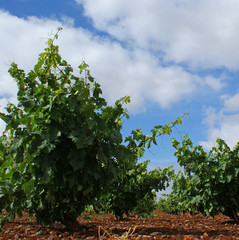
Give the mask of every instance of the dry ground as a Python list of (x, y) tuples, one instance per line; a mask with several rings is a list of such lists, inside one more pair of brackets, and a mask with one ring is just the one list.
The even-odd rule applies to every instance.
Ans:
[(124, 221), (116, 221), (112, 215), (108, 214), (99, 214), (90, 219), (79, 218), (79, 229), (76, 231), (67, 231), (66, 229), (62, 229), (63, 225), (56, 224), (51, 228), (37, 224), (34, 219), (30, 222), (28, 217), (25, 213), (21, 219), (16, 218), (14, 222), (10, 222), (4, 226), (0, 235), (0, 240), (11, 239), (29, 239), (40, 240), (45, 239), (49, 240), (68, 239), (84, 239), (88, 240), (103, 239), (133, 239), (137, 240), (150, 239), (218, 239), (239, 239), (239, 225), (234, 223), (228, 218), (222, 215), (219, 215), (214, 218), (210, 217), (204, 217), (201, 215), (192, 216), (188, 214), (180, 214), (176, 215), (164, 213), (165, 212), (155, 211), (156, 216), (152, 218), (150, 217), (144, 218), (132, 216), (124, 219)]

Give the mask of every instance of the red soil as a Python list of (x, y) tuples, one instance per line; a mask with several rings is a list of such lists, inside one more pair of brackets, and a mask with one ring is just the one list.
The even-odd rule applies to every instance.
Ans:
[(180, 239), (184, 240), (191, 239), (239, 239), (239, 225), (234, 223), (228, 218), (222, 215), (219, 215), (214, 218), (210, 217), (204, 217), (201, 215), (192, 216), (188, 214), (180, 214), (174, 215), (156, 211), (156, 216), (152, 218), (150, 217), (144, 218), (132, 216), (127, 218), (122, 221), (116, 221), (112, 215), (108, 214), (99, 214), (88, 220), (82, 217), (78, 219), (80, 225), (78, 231), (68, 231), (60, 224), (56, 224), (51, 228), (46, 226), (38, 225), (35, 220), (29, 221), (28, 217), (25, 213), (21, 219), (17, 218), (12, 222), (7, 223), (2, 229), (0, 236), (0, 240), (11, 239), (19, 240), (28, 239), (40, 240), (45, 239), (49, 240), (68, 239), (84, 239), (89, 240), (102, 239), (130, 239), (134, 240), (153, 239)]

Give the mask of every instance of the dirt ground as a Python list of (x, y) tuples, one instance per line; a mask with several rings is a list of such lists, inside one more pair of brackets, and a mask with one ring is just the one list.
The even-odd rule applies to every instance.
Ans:
[(198, 239), (239, 239), (239, 226), (223, 215), (219, 215), (214, 218), (210, 217), (204, 217), (201, 215), (192, 216), (188, 214), (180, 214), (176, 215), (164, 213), (165, 212), (155, 211), (156, 216), (152, 218), (130, 217), (126, 218), (122, 221), (116, 221), (112, 215), (108, 214), (99, 214), (90, 219), (79, 218), (79, 230), (69, 232), (60, 224), (56, 224), (51, 228), (37, 224), (35, 220), (30, 221), (25, 213), (21, 219), (16, 218), (14, 222), (10, 222), (4, 226), (0, 234), (0, 240), (11, 239), (19, 240), (28, 239), (40, 240), (45, 239), (49, 240), (68, 239), (80, 239), (93, 240), (98, 239), (102, 240), (107, 239), (122, 239), (126, 240), (130, 239), (134, 240), (153, 239), (183, 239), (187, 240)]

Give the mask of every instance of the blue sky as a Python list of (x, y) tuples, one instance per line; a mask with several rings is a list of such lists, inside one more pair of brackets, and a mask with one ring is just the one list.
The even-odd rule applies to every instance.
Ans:
[[(0, 0), (0, 110), (3, 111), (8, 101), (16, 103), (16, 94), (17, 88), (7, 71), (11, 62), (16, 62), (19, 67), (28, 71), (33, 67), (36, 62), (38, 54), (44, 50), (46, 40), (50, 34), (56, 32), (57, 27), (63, 27), (58, 43), (62, 56), (76, 69), (83, 59), (90, 65), (91, 73), (102, 86), (104, 96), (110, 104), (122, 96), (130, 95), (132, 101), (128, 108), (131, 118), (124, 123), (123, 135), (127, 136), (132, 129), (141, 128), (146, 134), (155, 125), (164, 124), (175, 119), (186, 112), (190, 114), (184, 119), (183, 124), (174, 129), (171, 137), (164, 136), (159, 139), (159, 145), (146, 153), (144, 159), (151, 159), (151, 166), (168, 166), (176, 163), (170, 141), (172, 136), (180, 141), (187, 132), (194, 143), (203, 145), (205, 149), (210, 149), (215, 143), (216, 138), (221, 137), (232, 147), (237, 143), (239, 134), (239, 56), (238, 52), (239, 26), (239, 2), (232, 0), (167, 0), (151, 0), (147, 1), (131, 0), (50, 0)], [(0, 122), (0, 132), (4, 129), (4, 123)]]

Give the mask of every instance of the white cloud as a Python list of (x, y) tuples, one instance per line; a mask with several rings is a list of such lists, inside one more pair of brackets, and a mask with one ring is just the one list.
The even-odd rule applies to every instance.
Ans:
[(233, 112), (239, 112), (239, 93), (238, 93), (233, 96), (225, 95), (221, 98), (224, 100), (224, 109), (223, 109), (224, 111)]
[[(110, 103), (123, 96), (128, 95), (132, 96), (132, 104), (128, 106), (131, 112), (145, 111), (145, 102), (149, 100), (163, 108), (169, 108), (183, 99), (188, 98), (198, 91), (203, 90), (207, 85), (216, 90), (220, 89), (221, 79), (207, 77), (203, 78), (188, 72), (182, 67), (174, 65), (162, 66), (158, 59), (150, 52), (146, 49), (137, 47), (128, 49), (123, 47), (117, 42), (112, 41), (104, 36), (97, 36), (86, 30), (69, 26), (74, 22), (70, 19), (66, 18), (63, 23), (57, 20), (33, 17), (29, 17), (25, 19), (16, 17), (4, 11), (0, 11), (0, 33), (1, 37), (0, 42), (0, 98), (16, 100), (16, 85), (7, 72), (11, 62), (16, 62), (18, 66), (27, 72), (33, 67), (37, 60), (38, 55), (45, 47), (45, 43), (50, 33), (54, 33), (59, 26), (63, 26), (64, 30), (61, 34), (57, 43), (60, 47), (60, 52), (65, 59), (76, 69), (83, 59), (90, 65), (91, 73), (101, 85), (105, 96)], [(113, 11), (118, 11), (120, 7), (118, 6)], [(108, 13), (110, 19), (112, 13)], [(110, 2), (105, 2), (106, 6)], [(124, 11), (123, 7), (120, 11)]]
[(96, 28), (100, 30), (108, 33), (120, 40), (130, 42), (134, 46), (161, 51), (164, 55), (164, 60), (179, 63), (188, 63), (191, 67), (202, 68), (210, 68), (224, 66), (231, 68), (238, 68), (239, 62), (239, 57), (237, 53), (239, 32), (239, 2), (235, 0), (217, 0), (217, 3), (213, 0), (167, 0), (169, 1), (159, 0), (141, 1), (133, 0), (129, 1), (125, 0), (117, 0), (113, 1), (107, 0), (75, 0), (84, 7), (85, 14), (92, 19)]
[[(79, 65), (84, 58), (92, 70), (92, 73), (102, 85), (104, 92), (108, 99), (112, 102), (116, 99), (125, 95), (132, 95), (132, 105), (131, 110), (143, 110), (145, 100), (149, 99), (164, 108), (169, 107), (176, 102), (195, 91), (196, 77), (189, 73), (185, 72), (183, 68), (175, 66), (162, 67), (154, 56), (144, 50), (136, 49), (132, 50), (124, 49), (120, 44), (110, 41), (103, 37), (96, 37), (89, 32), (80, 28), (73, 28), (67, 27), (61, 34), (59, 41), (60, 49), (63, 56), (75, 67)], [(62, 25), (60, 21), (31, 17), (24, 19), (18, 18), (5, 12), (0, 12), (0, 27), (1, 37), (1, 55), (0, 59), (1, 69), (1, 80), (0, 85), (6, 86), (1, 89), (1, 95), (9, 94), (12, 96), (15, 94), (16, 88), (12, 80), (8, 77), (7, 72), (10, 62), (14, 61), (22, 68), (27, 71), (31, 69), (36, 61), (38, 54), (43, 50), (48, 33), (54, 32), (57, 27)], [(13, 86), (10, 89), (9, 84)]]
[(73, 27), (75, 22), (75, 20), (73, 18), (65, 16), (63, 16), (62, 15), (61, 20), (63, 24), (64, 25), (68, 27)]
[(223, 77), (216, 78), (212, 76), (208, 76), (204, 78), (204, 84), (209, 86), (210, 87), (215, 91), (220, 91), (226, 84)]
[(220, 138), (226, 141), (230, 148), (233, 148), (239, 140), (239, 109), (238, 105), (239, 101), (239, 92), (233, 96), (222, 96), (223, 103), (223, 107), (218, 113), (215, 108), (209, 107), (206, 112), (206, 116), (205, 123), (207, 127), (207, 141), (202, 141), (200, 144), (204, 146), (208, 151), (211, 147), (216, 145), (216, 138)]

